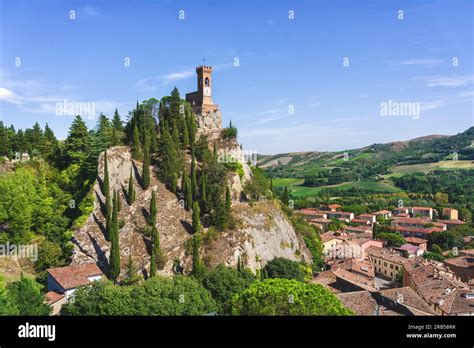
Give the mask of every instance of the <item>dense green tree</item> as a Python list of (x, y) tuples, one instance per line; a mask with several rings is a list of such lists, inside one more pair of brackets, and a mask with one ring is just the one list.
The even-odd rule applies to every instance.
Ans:
[(7, 285), (8, 296), (12, 305), (17, 308), (20, 315), (49, 315), (51, 309), (44, 302), (44, 297), (40, 291), (38, 284), (33, 280), (26, 277), (22, 274), (20, 280), (11, 283)]
[(73, 315), (94, 315), (111, 316), (122, 315), (145, 316), (171, 316), (194, 315), (203, 315), (215, 312), (217, 308), (216, 304), (211, 295), (200, 283), (191, 277), (179, 275), (172, 277), (164, 277), (156, 276), (148, 279), (143, 283), (130, 286), (118, 286), (108, 282), (95, 282), (92, 286), (79, 289), (75, 294), (75, 301), (67, 303), (62, 309), (62, 314)]
[(295, 280), (281, 279), (267, 279), (264, 281), (255, 281), (246, 289), (241, 293), (234, 297), (232, 303), (232, 313), (239, 315), (342, 315), (351, 315), (353, 312), (344, 307), (334, 294), (319, 284), (309, 284), (300, 282)]
[(381, 233), (377, 233), (377, 238), (384, 241), (387, 246), (400, 246), (406, 243), (403, 237), (400, 233), (380, 232)]
[(20, 314), (18, 308), (12, 302), (9, 296), (8, 292), (4, 287), (0, 286), (0, 316), (5, 316), (18, 315)]
[(91, 138), (89, 132), (85, 123), (79, 114), (74, 120), (71, 125), (69, 129), (69, 133), (64, 143), (64, 159), (66, 166), (75, 163), (82, 163), (86, 158), (89, 154), (91, 150)]
[(253, 282), (255, 278), (253, 274), (249, 271), (240, 272), (235, 269), (226, 267), (222, 264), (214, 269), (206, 273), (202, 280), (203, 286), (210, 291), (213, 297), (219, 305), (219, 310), (220, 314), (229, 314), (229, 304), (233, 297), (235, 295), (242, 292), (246, 288)]
[(300, 281), (304, 281), (305, 277), (305, 273), (300, 266), (300, 263), (284, 258), (275, 258), (270, 261), (266, 264), (264, 268), (269, 278), (277, 278), (294, 279)]
[(156, 226), (156, 216), (157, 212), (156, 201), (156, 191), (154, 190), (152, 190), (152, 194), (150, 202), (149, 214), (150, 214), (149, 218), (149, 222), (150, 226)]
[(125, 135), (123, 127), (123, 123), (121, 119), (117, 109), (115, 109), (114, 115), (112, 121), (112, 131), (113, 129), (112, 136), (112, 145), (116, 146), (122, 144)]
[(201, 209), (204, 215), (207, 211), (207, 206), (206, 202), (207, 200), (206, 181), (206, 176), (204, 168), (201, 173), (201, 178), (200, 193), (200, 197)]

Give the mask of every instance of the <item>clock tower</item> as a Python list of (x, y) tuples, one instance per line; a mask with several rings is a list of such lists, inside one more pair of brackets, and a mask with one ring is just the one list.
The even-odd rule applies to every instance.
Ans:
[(217, 111), (218, 106), (212, 102), (212, 67), (208, 66), (199, 66), (196, 68), (197, 78), (197, 85), (198, 91), (186, 94), (186, 100), (191, 103), (193, 109), (196, 114), (205, 114), (209, 112)]

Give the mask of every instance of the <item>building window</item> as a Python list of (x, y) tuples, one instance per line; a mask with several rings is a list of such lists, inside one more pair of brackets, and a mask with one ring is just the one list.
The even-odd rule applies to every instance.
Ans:
[(209, 79), (207, 76), (205, 79), (205, 86), (209, 86)]
[(393, 277), (393, 272), (390, 272), (391, 277)]
[(387, 262), (384, 262), (384, 267), (387, 267)]
[(393, 269), (393, 264), (390, 264), (390, 269)]

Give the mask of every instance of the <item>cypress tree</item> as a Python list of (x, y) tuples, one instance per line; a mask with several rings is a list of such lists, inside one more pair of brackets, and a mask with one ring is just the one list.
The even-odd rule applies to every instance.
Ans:
[(192, 199), (191, 182), (188, 176), (186, 179), (185, 199), (185, 206), (188, 211), (192, 208)]
[(128, 186), (128, 192), (127, 197), (128, 195), (128, 201), (129, 205), (132, 205), (135, 199), (135, 193), (133, 177), (132, 171), (134, 170), (131, 167), (130, 172), (130, 174)]
[(241, 272), (241, 258), (239, 254), (237, 262), (237, 271), (240, 272)]
[(134, 266), (131, 254), (129, 254), (129, 255), (126, 268), (125, 277), (125, 278), (122, 283), (124, 285), (133, 285), (139, 282), (139, 276), (138, 276), (136, 267)]
[(207, 205), (206, 203), (207, 199), (206, 184), (206, 180), (205, 171), (203, 168), (201, 175), (201, 189), (200, 191), (201, 205), (203, 213), (205, 213), (207, 209)]
[(137, 125), (136, 124), (133, 130), (132, 149), (132, 158), (135, 159), (141, 159), (142, 157), (142, 151), (141, 146), (139, 133)]
[(150, 215), (149, 219), (149, 223), (152, 227), (156, 225), (156, 216), (157, 212), (156, 203), (156, 192), (157, 191), (153, 190), (150, 202), (150, 207), (149, 211)]
[(104, 154), (104, 171), (103, 186), (104, 192), (102, 193), (106, 194), (109, 192), (110, 188), (109, 177), (108, 166), (107, 149), (105, 149)]
[(104, 176), (103, 183), (104, 191), (106, 199), (106, 238), (109, 242), (111, 239), (111, 233), (113, 228), (112, 223), (112, 203), (110, 195), (110, 190), (109, 177), (108, 168), (107, 151), (105, 151), (104, 154)]
[(114, 189), (113, 202), (113, 207), (111, 235), (111, 246), (109, 262), (109, 273), (111, 278), (115, 280), (117, 279), (120, 273), (120, 255), (119, 242), (118, 219), (118, 214), (117, 195)]
[(195, 277), (200, 278), (203, 274), (204, 270), (204, 266), (202, 264), (199, 253), (199, 249), (201, 244), (202, 238), (201, 233), (196, 233), (193, 235), (192, 246), (192, 264), (193, 268), (192, 273)]
[(200, 231), (201, 226), (200, 219), (200, 211), (198, 203), (195, 201), (194, 203), (193, 201), (193, 205), (192, 224), (193, 228), (195, 233)]
[(377, 232), (378, 234), (377, 227), (377, 223), (374, 223), (373, 226), (373, 235), (372, 239), (376, 239), (377, 237)]
[(118, 212), (120, 212), (122, 207), (121, 197), (119, 193), (117, 193), (117, 202)]
[(288, 189), (289, 188), (285, 187), (282, 199), (282, 202), (286, 205), (290, 204), (289, 203), (289, 198)]
[(193, 200), (196, 200), (196, 162), (195, 157), (194, 150), (192, 150), (192, 155), (191, 174), (191, 188), (192, 196)]
[(186, 149), (189, 145), (189, 138), (187, 122), (186, 117), (181, 117), (183, 125), (182, 126), (182, 138), (183, 149)]
[(143, 162), (143, 168), (142, 172), (143, 184), (144, 189), (148, 188), (150, 184), (150, 145), (148, 132), (146, 132), (145, 137), (144, 145)]
[(273, 180), (271, 176), (270, 181), (270, 191), (273, 192)]
[(175, 193), (176, 193), (177, 189), (177, 174), (175, 173), (173, 173), (171, 177), (171, 181), (170, 186), (172, 192)]

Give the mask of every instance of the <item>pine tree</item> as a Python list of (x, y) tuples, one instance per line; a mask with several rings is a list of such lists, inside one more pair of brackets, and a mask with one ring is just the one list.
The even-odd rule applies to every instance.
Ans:
[(200, 231), (201, 227), (200, 218), (200, 211), (198, 203), (195, 201), (193, 204), (192, 223), (193, 229), (195, 233)]
[(143, 168), (142, 172), (143, 184), (144, 189), (148, 188), (150, 184), (150, 145), (148, 131), (145, 136), (144, 146), (143, 161)]
[(189, 178), (190, 177), (186, 177), (185, 183), (186, 181), (185, 192), (185, 209), (189, 211), (192, 207), (192, 199), (191, 182)]
[(137, 125), (136, 124), (133, 130), (132, 150), (132, 158), (134, 159), (138, 159), (138, 160), (142, 158), (142, 151), (141, 146), (139, 133)]
[(112, 127), (113, 131), (112, 135), (113, 141), (113, 145), (117, 146), (118, 145), (122, 144), (123, 139), (124, 137), (123, 122), (122, 122), (119, 114), (117, 109), (115, 109), (114, 116), (112, 120)]
[[(64, 163), (67, 166), (74, 163), (81, 164), (90, 153), (91, 149), (91, 137), (86, 125), (82, 118), (78, 114), (70, 126), (68, 136), (64, 143), (63, 147), (65, 156), (64, 157)], [(14, 151), (22, 152), (24, 149), (21, 143), (22, 132), (19, 131), (17, 135), (18, 137), (18, 144)]]
[(289, 203), (289, 198), (288, 189), (286, 186), (283, 193), (282, 202), (286, 205), (290, 204)]
[(113, 207), (111, 235), (111, 246), (109, 262), (109, 272), (110, 276), (113, 280), (117, 279), (120, 273), (120, 254), (119, 239), (118, 218), (118, 214), (117, 195), (114, 189), (113, 202)]
[(130, 175), (129, 179), (127, 197), (128, 195), (128, 201), (129, 205), (132, 205), (135, 200), (135, 192), (134, 185), (133, 172), (132, 174), (133, 169), (131, 167), (130, 171)]

